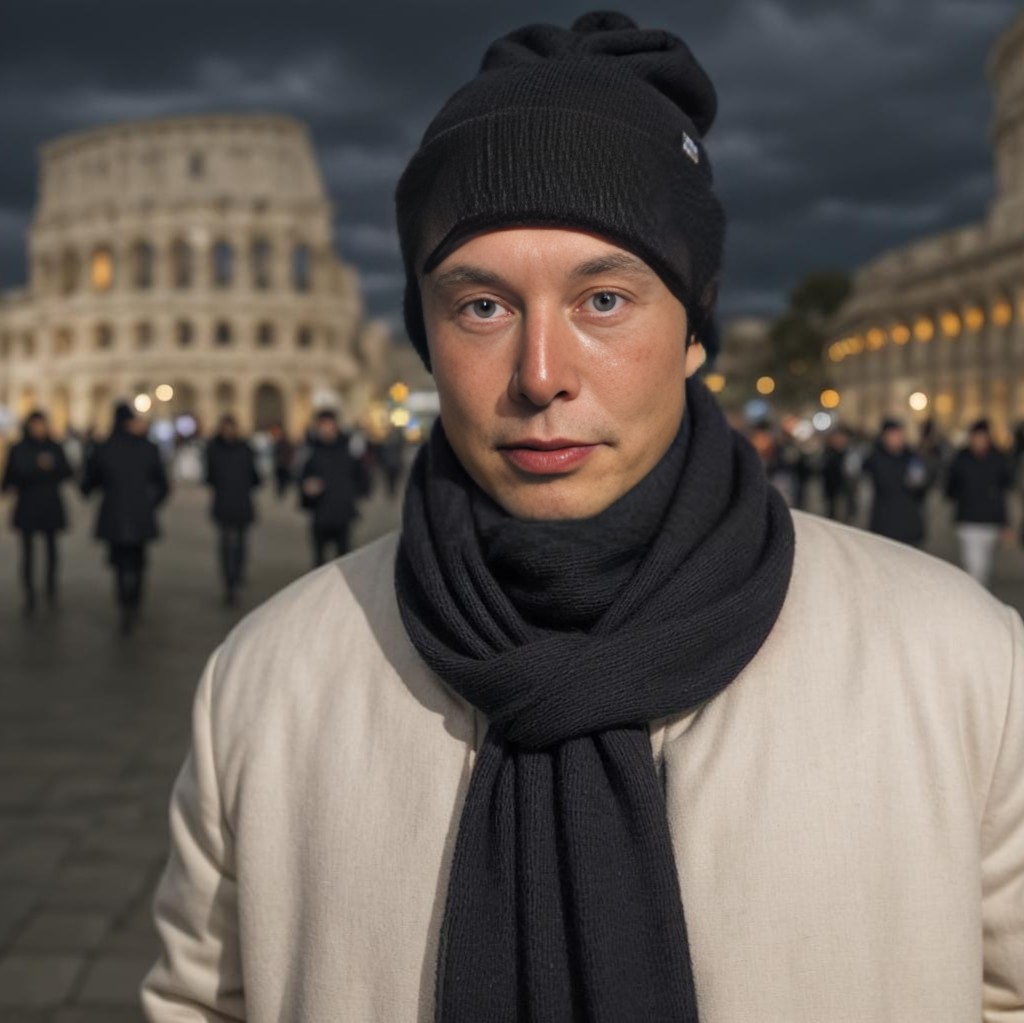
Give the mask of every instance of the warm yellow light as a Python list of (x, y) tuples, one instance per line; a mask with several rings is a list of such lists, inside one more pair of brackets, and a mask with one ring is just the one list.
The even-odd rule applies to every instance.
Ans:
[(820, 396), (820, 402), (823, 408), (828, 409), (833, 409), (838, 407), (841, 400), (840, 395), (835, 389), (825, 389)]
[(975, 306), (969, 308), (965, 314), (965, 322), (968, 329), (972, 332), (978, 332), (984, 327), (985, 321), (985, 316), (984, 311), (979, 307)]
[(918, 412), (924, 411), (928, 406), (929, 400), (926, 394), (922, 392), (916, 392), (909, 396), (908, 402), (911, 409)]
[(158, 400), (162, 402), (167, 402), (173, 399), (174, 394), (174, 390), (172, 386), (167, 384), (161, 384), (155, 390), (155, 395)]
[(836, 342), (831, 345), (829, 349), (829, 358), (834, 362), (841, 362), (844, 357), (841, 342)]
[(109, 250), (102, 249), (95, 252), (92, 257), (90, 271), (90, 275), (93, 288), (98, 291), (104, 291), (109, 289), (113, 281), (113, 261)]
[(962, 321), (958, 314), (949, 310), (941, 316), (941, 322), (942, 330), (946, 337), (953, 339), (960, 335), (962, 328)]
[(868, 348), (872, 350), (878, 350), (884, 346), (886, 339), (885, 331), (879, 328), (873, 328), (867, 332), (867, 340)]
[(858, 355), (862, 353), (864, 349), (864, 342), (862, 338), (856, 336), (849, 339), (849, 350), (851, 354)]
[(1009, 302), (1004, 299), (997, 302), (993, 309), (992, 314), (993, 321), (996, 325), (1001, 327), (1009, 325), (1013, 318), (1013, 307)]
[(152, 400), (147, 394), (138, 394), (134, 399), (133, 403), (135, 410), (141, 414), (147, 413), (152, 408)]
[(726, 384), (726, 378), (721, 373), (710, 373), (705, 377), (705, 382), (709, 390), (715, 393), (720, 393), (724, 388)]
[(757, 391), (762, 395), (769, 395), (773, 393), (776, 387), (774, 379), (769, 376), (762, 376), (757, 380), (756, 387)]
[(423, 436), (422, 427), (418, 426), (409, 426), (405, 431), (405, 438), (408, 443), (414, 444), (421, 443)]
[(914, 326), (914, 336), (920, 342), (929, 342), (934, 338), (935, 332), (935, 326), (932, 320), (927, 317), (921, 317), (916, 322)]
[(403, 403), (409, 398), (409, 387), (405, 384), (401, 382), (396, 382), (389, 390), (389, 395), (392, 401), (399, 404)]
[(935, 397), (934, 405), (936, 412), (942, 415), (947, 415), (952, 413), (954, 408), (954, 401), (952, 395), (948, 394), (941, 394)]
[(894, 343), (900, 346), (906, 345), (910, 341), (912, 334), (911, 329), (905, 324), (897, 324), (892, 329), (891, 335)]
[(401, 408), (395, 408), (390, 415), (390, 421), (394, 427), (403, 428), (408, 426), (411, 420), (411, 414), (407, 409)]

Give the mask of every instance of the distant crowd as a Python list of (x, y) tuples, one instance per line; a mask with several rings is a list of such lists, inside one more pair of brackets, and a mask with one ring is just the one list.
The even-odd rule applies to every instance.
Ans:
[[(171, 492), (174, 473), (168, 474), (168, 457), (150, 437), (150, 423), (125, 403), (115, 407), (113, 427), (108, 437), (56, 440), (43, 410), (34, 411), (26, 418), (22, 437), (8, 452), (0, 489), (15, 494), (11, 524), (20, 537), (20, 571), (25, 616), (36, 614), (40, 590), (49, 607), (57, 605), (59, 590), (58, 534), (68, 527), (61, 487), (73, 479), (84, 496), (100, 495), (93, 536), (105, 545), (108, 565), (112, 568), (122, 633), (133, 631), (143, 599), (147, 546), (161, 534), (156, 513)], [(392, 496), (397, 495), (404, 464), (404, 436), (397, 430), (380, 442), (369, 442), (363, 435), (343, 429), (333, 409), (318, 411), (302, 443), (292, 443), (279, 423), (269, 430), (268, 459), (261, 459), (252, 441), (242, 436), (233, 415), (222, 416), (213, 435), (200, 444), (193, 438), (172, 453), (172, 466), (199, 458), (199, 478), (211, 489), (211, 516), (216, 527), (219, 568), (225, 604), (236, 605), (247, 567), (247, 535), (256, 518), (253, 492), (270, 474), (278, 497), (284, 499), (294, 487), (300, 507), (309, 515), (313, 565), (348, 552), (360, 502), (369, 495), (376, 474)], [(36, 560), (42, 546), (41, 588)]]
[(957, 448), (942, 436), (933, 420), (923, 424), (916, 446), (911, 444), (905, 423), (888, 417), (875, 437), (867, 437), (840, 425), (829, 432), (820, 447), (808, 448), (792, 435), (761, 421), (749, 431), (749, 438), (761, 456), (769, 478), (793, 508), (807, 509), (809, 484), (816, 479), (820, 483), (823, 511), (828, 517), (852, 525), (865, 525), (871, 532), (921, 548), (927, 540), (926, 497), (936, 489), (949, 501), (956, 527), (962, 567), (985, 586), (990, 585), (999, 544), (1014, 542), (1007, 501), (1024, 459), (1024, 423), (1017, 429), (1012, 449), (1004, 450), (995, 443), (989, 421), (983, 417), (970, 425), (965, 444)]

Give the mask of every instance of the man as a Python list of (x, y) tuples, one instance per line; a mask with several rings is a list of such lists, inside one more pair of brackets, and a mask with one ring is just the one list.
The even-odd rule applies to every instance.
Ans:
[(946, 495), (955, 505), (956, 528), (963, 568), (986, 587), (990, 584), (996, 555), (1001, 535), (1009, 539), (1006, 493), (1012, 485), (1013, 473), (1010, 459), (993, 445), (988, 419), (976, 420), (970, 428), (967, 446), (959, 451), (951, 464), (947, 479)]
[(103, 495), (95, 526), (95, 538), (108, 543), (108, 562), (115, 571), (115, 594), (120, 613), (120, 630), (125, 635), (134, 629), (140, 610), (146, 561), (146, 545), (159, 537), (155, 511), (168, 495), (170, 488), (157, 446), (146, 437), (146, 422), (135, 414), (131, 407), (122, 403), (115, 407), (113, 429), (109, 438), (95, 447), (86, 464), (81, 484), (82, 495), (88, 496), (95, 490), (103, 490)]
[(357, 502), (368, 490), (367, 472), (363, 463), (352, 454), (349, 436), (340, 430), (336, 413), (330, 409), (323, 409), (316, 414), (309, 452), (300, 471), (299, 480), (301, 506), (311, 512), (311, 531), (314, 567), (324, 564), (329, 546), (333, 546), (336, 557), (350, 551), (352, 523), (358, 517)]
[(246, 535), (256, 516), (251, 492), (261, 484), (261, 478), (257, 469), (255, 452), (247, 441), (239, 437), (236, 418), (228, 413), (220, 418), (216, 435), (206, 448), (206, 483), (213, 491), (211, 515), (217, 526), (220, 570), (224, 587), (224, 601), (227, 606), (236, 606), (238, 598), (238, 589), (244, 579), (246, 560)]
[(826, 505), (826, 514), (831, 519), (849, 524), (855, 522), (857, 511), (857, 482), (860, 475), (860, 466), (856, 451), (852, 446), (850, 432), (841, 425), (828, 434), (821, 465), (822, 482)]
[(924, 462), (908, 445), (905, 428), (901, 421), (888, 417), (883, 422), (874, 448), (864, 462), (863, 472), (871, 482), (873, 491), (869, 522), (870, 531), (906, 544), (920, 547), (924, 543), (926, 532), (924, 513), (924, 499), (933, 481)]
[(714, 88), (681, 41), (613, 13), (593, 13), (571, 27), (528, 26), (492, 44), (476, 77), (435, 117), (397, 186), (397, 221), (407, 272), (405, 327), (437, 381), (441, 417), (408, 480), (402, 530), (298, 581), (245, 621), (212, 656), (196, 693), (193, 747), (171, 797), (172, 851), (154, 906), (164, 950), (142, 989), (150, 1020), (636, 1021), (879, 1023), (1021, 1018), (1024, 996), (1024, 624), (963, 574), (916, 551), (785, 508), (750, 445), (731, 429), (698, 378), (724, 233), (702, 140), (714, 117)]
[(46, 551), (45, 592), (47, 602), (52, 608), (57, 601), (58, 567), (57, 533), (66, 528), (67, 519), (60, 491), (61, 483), (73, 475), (62, 446), (51, 438), (45, 413), (35, 409), (25, 420), (22, 440), (11, 446), (0, 486), (0, 492), (14, 491), (17, 496), (11, 519), (12, 528), (21, 534), (21, 574), (24, 598), (23, 612), (27, 618), (34, 613), (36, 605), (34, 558), (35, 535), (40, 534)]

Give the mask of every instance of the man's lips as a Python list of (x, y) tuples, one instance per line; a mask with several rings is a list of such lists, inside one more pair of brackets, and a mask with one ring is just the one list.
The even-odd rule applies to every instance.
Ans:
[(505, 459), (521, 471), (537, 475), (551, 475), (568, 472), (584, 462), (600, 445), (562, 438), (553, 439), (527, 439), (500, 446), (499, 450)]

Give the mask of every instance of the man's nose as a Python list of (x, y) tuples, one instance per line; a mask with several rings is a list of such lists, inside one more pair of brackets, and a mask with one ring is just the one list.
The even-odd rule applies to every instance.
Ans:
[(559, 398), (570, 400), (578, 395), (580, 383), (578, 360), (580, 355), (579, 341), (572, 326), (558, 308), (527, 311), (523, 318), (516, 363), (509, 383), (509, 395), (515, 401), (543, 409)]

